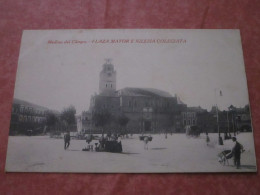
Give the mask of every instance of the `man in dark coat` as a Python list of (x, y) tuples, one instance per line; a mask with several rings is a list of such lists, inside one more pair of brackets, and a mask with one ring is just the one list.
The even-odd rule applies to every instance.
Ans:
[(235, 137), (234, 138), (233, 136), (232, 141), (235, 142), (235, 145), (232, 150), (234, 161), (234, 166), (236, 166), (237, 170), (238, 168), (239, 170), (240, 166), (241, 152), (243, 152), (243, 146), (239, 143)]
[(64, 139), (64, 148), (65, 150), (69, 147), (70, 143), (70, 135), (68, 131), (66, 134), (65, 132)]

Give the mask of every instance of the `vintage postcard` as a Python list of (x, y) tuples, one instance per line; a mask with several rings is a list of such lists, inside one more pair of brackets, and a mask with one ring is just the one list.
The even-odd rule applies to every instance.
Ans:
[(217, 172), (256, 172), (257, 170), (246, 77), (239, 30), (205, 30), (137, 29), (94, 29), (90, 30), (25, 30), (22, 37), (11, 117), (6, 166), (6, 172), (56, 172), (101, 173), (166, 173)]

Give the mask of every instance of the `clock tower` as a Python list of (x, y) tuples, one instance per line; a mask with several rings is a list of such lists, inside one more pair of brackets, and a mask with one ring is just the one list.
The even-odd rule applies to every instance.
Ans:
[(116, 87), (116, 72), (114, 69), (114, 65), (110, 62), (113, 60), (109, 59), (105, 59), (106, 62), (103, 65), (102, 71), (100, 72), (99, 85), (99, 94), (102, 95), (111, 96), (115, 95)]

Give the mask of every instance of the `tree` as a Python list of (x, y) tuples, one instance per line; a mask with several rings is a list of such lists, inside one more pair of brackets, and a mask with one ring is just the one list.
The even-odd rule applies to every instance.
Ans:
[(51, 127), (55, 126), (59, 119), (58, 118), (54, 113), (50, 112), (48, 112), (46, 116), (46, 125), (50, 127)]
[(67, 127), (70, 126), (75, 125), (76, 124), (76, 120), (75, 117), (76, 111), (75, 107), (71, 105), (72, 106), (67, 107), (69, 108), (64, 108), (61, 114), (61, 120), (66, 124), (68, 125), (66, 125)]
[(100, 113), (94, 113), (92, 119), (95, 125), (95, 126), (104, 128), (111, 120), (111, 114), (107, 111)]
[(120, 115), (122, 116), (119, 116), (117, 122), (118, 120), (118, 123), (120, 126), (125, 127), (129, 121), (129, 118), (124, 115)]
[(122, 115), (117, 118), (117, 123), (123, 128), (125, 128), (128, 122), (129, 122), (129, 118), (124, 115)]

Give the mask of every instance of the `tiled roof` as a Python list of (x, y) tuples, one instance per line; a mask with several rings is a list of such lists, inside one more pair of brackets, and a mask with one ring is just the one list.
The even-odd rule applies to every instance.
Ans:
[(128, 88), (124, 88), (120, 90), (119, 89), (120, 95), (131, 96), (145, 96), (149, 97), (149, 96), (166, 97), (173, 97), (170, 93), (160, 90), (152, 88), (134, 88), (126, 87)]
[(59, 112), (55, 110), (52, 110), (46, 107), (41, 106), (36, 104), (25, 101), (20, 99), (14, 98), (13, 100), (13, 104), (18, 104), (23, 105), (27, 107), (31, 107), (35, 109), (41, 110), (45, 110), (43, 111), (47, 110), (52, 111), (54, 113), (58, 114)]
[(37, 108), (43, 110), (48, 110), (48, 108), (35, 104), (19, 99), (15, 98), (14, 97), (13, 104), (20, 104), (28, 107), (32, 107)]

